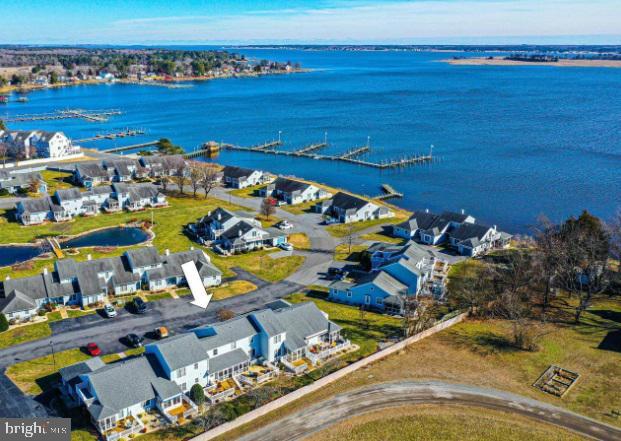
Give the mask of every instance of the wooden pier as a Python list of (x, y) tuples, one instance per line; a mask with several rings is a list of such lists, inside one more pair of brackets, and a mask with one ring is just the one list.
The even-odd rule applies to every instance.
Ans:
[(341, 159), (351, 159), (370, 151), (370, 147), (368, 145), (366, 146), (358, 147), (350, 150), (341, 155)]
[(261, 151), (275, 148), (276, 147), (282, 145), (282, 142), (279, 140), (276, 140), (272, 141), (266, 142), (262, 144), (256, 145), (250, 147), (246, 147), (246, 149), (256, 151)]
[(104, 122), (108, 120), (110, 116), (119, 115), (123, 112), (117, 109), (101, 110), (68, 109), (70, 110), (59, 110), (52, 113), (17, 115), (8, 118), (4, 121), (8, 123), (17, 122), (38, 121), (49, 120), (76, 119), (84, 119), (93, 122)]
[(112, 139), (144, 135), (145, 131), (140, 129), (134, 130), (127, 129), (120, 132), (116, 132), (103, 134), (99, 134), (92, 137), (85, 138), (79, 139), (74, 139), (73, 142), (79, 143), (97, 141), (107, 139)]
[(222, 147), (231, 150), (254, 152), (277, 155), (303, 157), (311, 159), (346, 162), (352, 164), (381, 169), (392, 169), (430, 162), (434, 159), (431, 154), (427, 155), (418, 155), (385, 161), (375, 162), (355, 158), (361, 154), (370, 151), (370, 146), (366, 146), (357, 148), (340, 155), (324, 155), (312, 153), (315, 149), (305, 152), (299, 150), (297, 151), (278, 150), (272, 147), (279, 146), (281, 142), (275, 141), (274, 142), (252, 147), (246, 147), (228, 144), (223, 144)]
[(403, 193), (401, 193), (397, 191), (389, 184), (382, 184), (381, 188), (383, 192), (383, 194), (377, 196), (372, 199), (383, 200), (393, 198), (403, 198)]
[(139, 149), (147, 147), (152, 147), (160, 143), (157, 140), (156, 141), (152, 141), (143, 143), (124, 146), (111, 148), (110, 149), (100, 150), (100, 152), (105, 153), (116, 153), (124, 151), (127, 151)]
[(308, 145), (300, 149), (291, 152), (295, 155), (302, 155), (319, 150), (319, 149), (327, 147), (328, 144), (324, 142), (320, 142), (322, 143), (316, 143)]

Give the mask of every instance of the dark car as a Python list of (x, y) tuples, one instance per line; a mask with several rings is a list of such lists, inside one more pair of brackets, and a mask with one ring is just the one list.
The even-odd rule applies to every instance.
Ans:
[(135, 313), (138, 314), (143, 314), (147, 312), (147, 306), (145, 302), (139, 297), (136, 297), (133, 301), (133, 308)]
[(128, 343), (131, 347), (137, 348), (142, 346), (143, 344), (144, 338), (133, 333), (129, 333), (126, 338)]
[(328, 270), (329, 277), (330, 276), (336, 280), (342, 280), (346, 278), (349, 273), (349, 272), (345, 270), (342, 268), (334, 267), (330, 267)]

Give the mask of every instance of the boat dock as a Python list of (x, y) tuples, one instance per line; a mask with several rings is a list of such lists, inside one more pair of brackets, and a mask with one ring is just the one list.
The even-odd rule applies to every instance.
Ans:
[(230, 150), (256, 152), (266, 154), (280, 155), (302, 157), (318, 160), (339, 161), (369, 167), (380, 169), (387, 169), (403, 167), (430, 162), (434, 159), (431, 152), (427, 155), (415, 155), (394, 159), (375, 162), (359, 159), (358, 156), (371, 150), (369, 145), (352, 149), (340, 155), (324, 155), (312, 153), (317, 150), (327, 145), (326, 143), (312, 144), (297, 151), (278, 150), (273, 148), (282, 144), (279, 140), (273, 142), (251, 147), (246, 147), (228, 144), (223, 144), (222, 147)]
[(143, 143), (124, 146), (111, 148), (110, 149), (100, 150), (100, 152), (105, 153), (116, 153), (126, 151), (134, 150), (147, 147), (152, 147), (160, 143), (157, 139), (156, 141), (152, 141)]
[(4, 120), (8, 123), (34, 121), (53, 120), (70, 119), (83, 119), (92, 122), (104, 122), (108, 120), (110, 116), (119, 115), (123, 112), (116, 109), (98, 110), (68, 109), (70, 110), (59, 110), (53, 113), (33, 114), (15, 115)]
[(404, 194), (397, 191), (389, 184), (382, 184), (381, 187), (383, 194), (377, 196), (372, 199), (381, 200), (383, 200), (393, 198), (403, 198)]
[(113, 139), (127, 137), (137, 136), (145, 134), (145, 131), (141, 129), (136, 130), (126, 129), (126, 130), (118, 132), (102, 134), (98, 134), (92, 137), (72, 140), (77, 143), (89, 142), (107, 139)]

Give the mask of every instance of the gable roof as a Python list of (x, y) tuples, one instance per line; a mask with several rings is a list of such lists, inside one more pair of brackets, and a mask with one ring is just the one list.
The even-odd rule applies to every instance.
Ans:
[(223, 354), (209, 359), (209, 373), (211, 374), (216, 373), (223, 370), (236, 365), (250, 360), (250, 358), (244, 350), (239, 348), (229, 351)]
[(104, 169), (100, 163), (94, 162), (88, 163), (77, 163), (75, 166), (76, 171), (84, 178), (109, 178), (109, 173)]
[(306, 346), (306, 338), (325, 332), (331, 333), (341, 330), (340, 326), (328, 320), (325, 314), (318, 308), (314, 302), (305, 302), (297, 304), (278, 310), (274, 313), (286, 332), (285, 346), (290, 350), (295, 350)]
[(142, 267), (155, 265), (161, 262), (161, 259), (156, 248), (149, 246), (132, 249), (128, 250), (124, 253), (130, 258), (131, 262), (134, 267)]
[(282, 192), (287, 193), (292, 193), (298, 191), (304, 191), (312, 186), (311, 184), (283, 177), (278, 177), (273, 184), (275, 189)]
[(73, 380), (80, 375), (90, 373), (95, 371), (107, 365), (102, 361), (100, 357), (94, 357), (87, 360), (70, 365), (59, 369), (59, 373), (61, 377), (65, 382), (69, 382)]
[(17, 204), (22, 206), (22, 211), (25, 213), (35, 213), (48, 212), (51, 210), (52, 204), (50, 197), (46, 196), (41, 198), (20, 200)]
[(7, 314), (17, 312), (34, 309), (36, 308), (35, 302), (27, 296), (18, 290), (13, 289), (5, 298), (0, 298), (0, 312)]
[(338, 208), (342, 210), (353, 210), (357, 211), (369, 204), (370, 202), (359, 197), (342, 192), (337, 192), (332, 199), (332, 206)]
[(254, 337), (258, 332), (252, 322), (244, 315), (222, 322), (209, 326), (198, 328), (194, 330), (195, 334), (200, 338), (200, 342), (204, 349), (208, 351), (226, 344), (246, 338)]
[(485, 225), (479, 224), (463, 223), (461, 226), (451, 233), (451, 237), (461, 241), (474, 238), (480, 240), (492, 227)]
[(256, 170), (246, 168), (231, 166), (225, 166), (223, 170), (223, 176), (227, 177), (236, 178), (245, 178), (253, 174)]
[(382, 290), (387, 293), (391, 295), (397, 296), (403, 293), (407, 292), (408, 287), (386, 272), (384, 271), (379, 271), (373, 275), (369, 282), (374, 284)]
[(82, 199), (82, 193), (76, 188), (70, 188), (68, 189), (60, 189), (56, 190), (55, 194), (55, 198), (56, 198), (58, 202), (65, 201), (74, 200), (78, 200)]
[(162, 341), (148, 346), (155, 346), (172, 372), (183, 367), (189, 366), (207, 359), (207, 355), (206, 351), (199, 341), (198, 337), (193, 333), (187, 333), (168, 338)]

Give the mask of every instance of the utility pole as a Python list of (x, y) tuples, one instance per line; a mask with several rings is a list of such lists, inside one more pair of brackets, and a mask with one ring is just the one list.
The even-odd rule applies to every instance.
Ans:
[(56, 370), (56, 365), (55, 356), (53, 340), (50, 340), (50, 343), (53, 360), (53, 365), (54, 373)]

